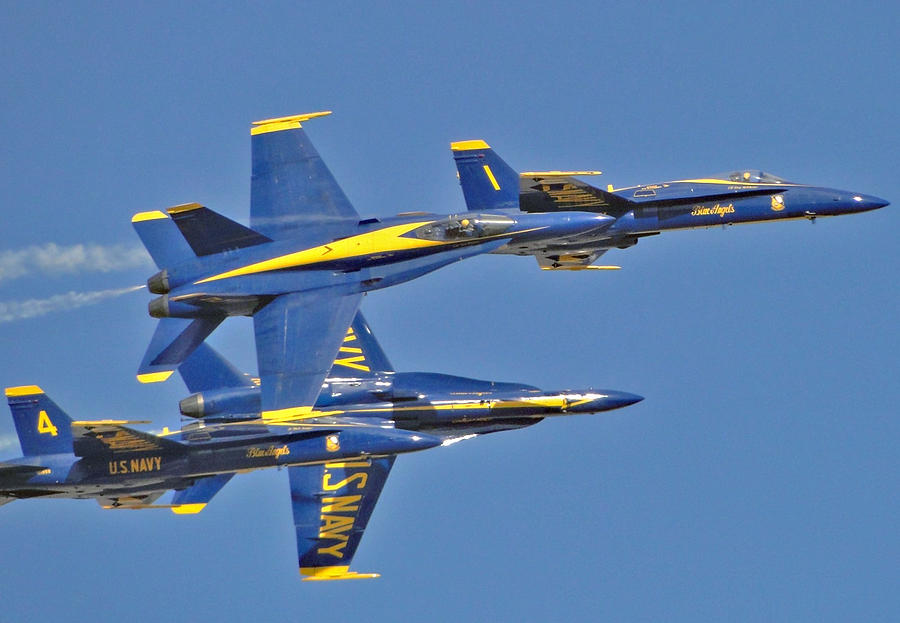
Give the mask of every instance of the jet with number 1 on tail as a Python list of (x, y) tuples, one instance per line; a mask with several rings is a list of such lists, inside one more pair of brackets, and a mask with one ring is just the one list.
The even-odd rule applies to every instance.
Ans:
[(657, 235), (664, 231), (793, 219), (810, 219), (870, 211), (888, 205), (888, 201), (872, 195), (790, 182), (764, 171), (745, 169), (709, 176), (619, 188), (608, 185), (604, 190), (581, 179), (592, 171), (536, 171), (516, 173), (483, 139), (450, 143), (468, 210), (506, 214), (596, 213), (613, 221), (607, 227), (545, 244), (514, 240), (492, 252), (535, 257), (542, 270), (574, 270), (619, 268), (594, 265), (595, 260), (612, 248), (624, 249), (635, 245), (641, 238)]
[[(485, 381), (435, 373), (395, 372), (360, 312), (349, 327), (314, 409), (304, 417), (280, 421), (262, 420), (259, 380), (239, 371), (204, 343), (178, 368), (192, 394), (180, 402), (181, 413), (192, 420), (178, 431), (155, 435), (131, 428), (131, 422), (106, 420), (74, 422), (37, 386), (7, 388), (6, 393), (25, 456), (0, 463), (0, 503), (35, 497), (96, 499), (107, 509), (170, 509), (179, 515), (199, 513), (238, 471), (287, 466), (300, 571), (305, 580), (336, 580), (378, 577), (349, 569), (372, 513), (398, 454), (449, 444), (483, 434), (532, 426), (547, 417), (608, 411), (637, 403), (642, 397), (620, 391), (588, 389), (547, 392), (526, 384)], [(158, 501), (170, 488), (175, 493), (165, 502)]]

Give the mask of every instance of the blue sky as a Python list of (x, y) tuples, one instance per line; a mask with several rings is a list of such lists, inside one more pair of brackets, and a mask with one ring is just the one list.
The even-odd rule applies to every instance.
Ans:
[[(102, 511), (93, 502), (29, 501), (0, 507), (0, 620), (171, 620), (324, 617), (453, 620), (897, 620), (900, 503), (897, 206), (851, 217), (666, 234), (604, 257), (624, 269), (614, 273), (542, 274), (531, 259), (491, 256), (469, 260), (402, 286), (368, 295), (362, 307), (396, 367), (563, 388), (608, 387), (643, 394), (645, 402), (611, 414), (561, 419), (399, 459), (355, 560), (356, 570), (382, 572), (378, 581), (307, 584), (298, 579), (286, 475), (274, 470), (237, 477), (200, 516)], [(121, 289), (141, 284), (154, 269), (140, 255), (130, 215), (194, 200), (246, 223), (249, 198), (249, 122), (268, 117), (330, 108), (335, 114), (306, 127), (360, 214), (381, 216), (409, 210), (456, 211), (464, 208), (448, 146), (451, 140), (485, 138), (515, 169), (600, 169), (616, 187), (755, 166), (796, 181), (848, 189), (898, 200), (898, 9), (889, 3), (557, 3), (290, 3), (235, 8), (215, 3), (5, 3), (0, 28), (0, 132), (0, 317), (24, 316), (41, 309), (24, 301)], [(76, 418), (152, 419), (155, 427), (178, 426), (177, 401), (187, 393), (180, 381), (141, 387), (133, 376), (153, 329), (142, 291), (71, 310), (0, 322), (0, 379), (5, 386), (38, 383)], [(211, 341), (246, 370), (256, 366), (249, 321), (240, 318), (217, 330)], [(18, 454), (11, 418), (0, 418), (0, 458)], [(68, 271), (53, 261), (66, 252)]]

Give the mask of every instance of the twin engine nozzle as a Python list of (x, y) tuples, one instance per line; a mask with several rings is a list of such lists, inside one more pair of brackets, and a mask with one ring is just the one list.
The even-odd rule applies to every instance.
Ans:
[(167, 270), (163, 269), (149, 278), (147, 281), (148, 290), (152, 293), (157, 294), (167, 294), (170, 290), (169, 276)]

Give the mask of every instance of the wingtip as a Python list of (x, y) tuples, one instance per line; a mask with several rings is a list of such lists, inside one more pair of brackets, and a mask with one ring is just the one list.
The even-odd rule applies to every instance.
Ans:
[(169, 370), (167, 371), (139, 374), (136, 377), (140, 383), (145, 384), (161, 382), (165, 381), (173, 374), (174, 370)]
[(372, 579), (380, 577), (380, 573), (361, 573), (353, 571), (349, 571), (349, 566), (331, 566), (329, 567), (300, 567), (300, 573), (303, 577), (303, 581), (324, 581), (339, 580), (362, 579)]

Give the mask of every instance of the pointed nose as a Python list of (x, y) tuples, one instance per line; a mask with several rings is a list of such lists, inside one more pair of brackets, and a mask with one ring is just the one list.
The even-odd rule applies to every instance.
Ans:
[(580, 394), (571, 394), (568, 398), (568, 405), (564, 411), (568, 413), (593, 413), (621, 408), (634, 404), (643, 400), (642, 396), (621, 391), (613, 390), (590, 390)]
[(852, 202), (857, 211), (866, 211), (878, 209), (890, 205), (887, 200), (871, 195), (863, 195), (857, 194), (852, 197)]
[(632, 405), (643, 400), (642, 396), (626, 392), (618, 391), (607, 392), (606, 404), (609, 405), (606, 409), (616, 409)]

